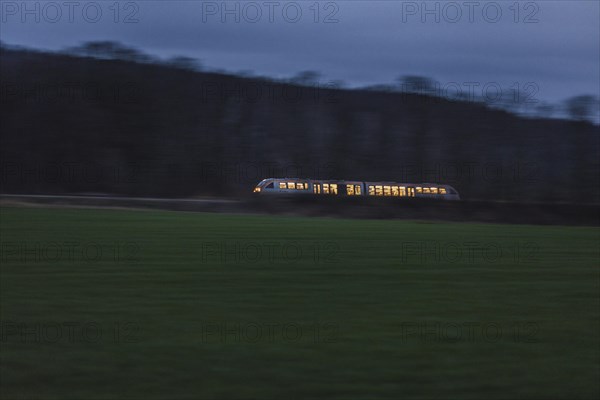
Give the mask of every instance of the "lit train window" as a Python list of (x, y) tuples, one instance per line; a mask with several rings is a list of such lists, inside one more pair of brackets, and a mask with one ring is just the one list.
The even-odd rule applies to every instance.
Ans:
[(416, 192), (418, 193), (422, 193), (422, 187), (416, 187)]
[(375, 195), (375, 187), (373, 185), (369, 185), (368, 188), (368, 194), (372, 196)]
[(323, 192), (327, 194), (333, 194), (337, 195), (338, 193), (338, 185), (336, 184), (329, 184), (325, 183), (324, 185), (323, 183)]
[(378, 196), (382, 196), (383, 194), (383, 187), (379, 185), (376, 185), (375, 187), (376, 191), (376, 195)]
[(392, 186), (392, 196), (397, 196), (395, 197), (399, 196), (399, 190), (398, 186)]
[(290, 189), (295, 189), (295, 183), (293, 182), (288, 182), (287, 184), (287, 188)]
[(359, 185), (355, 185), (355, 194), (357, 195), (361, 195), (361, 186)]
[(431, 193), (434, 194), (438, 194), (438, 188), (436, 187), (431, 187), (433, 188), (429, 188), (431, 189)]
[(319, 194), (321, 193), (321, 184), (314, 184), (313, 189), (314, 193)]
[(400, 186), (399, 189), (399, 194), (401, 197), (405, 197), (406, 195), (406, 188), (402, 186)]
[(446, 189), (444, 188), (440, 188), (439, 191), (439, 193), (443, 195), (447, 194)]
[(282, 189), (286, 189), (286, 183), (284, 182), (280, 182), (279, 184), (279, 188)]
[(355, 194), (354, 189), (354, 185), (346, 185), (346, 190), (348, 195), (353, 195)]
[(428, 194), (430, 194), (430, 189), (426, 187), (423, 188), (423, 193)]
[(384, 195), (385, 196), (391, 196), (391, 187), (386, 185), (386, 186), (383, 187)]

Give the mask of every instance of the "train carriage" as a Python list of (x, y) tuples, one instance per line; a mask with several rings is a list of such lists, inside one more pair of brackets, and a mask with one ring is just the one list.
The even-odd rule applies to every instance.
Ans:
[(263, 180), (254, 188), (254, 192), (263, 195), (298, 195), (335, 196), (389, 197), (408, 198), (428, 198), (448, 200), (460, 200), (459, 194), (452, 186), (433, 183), (421, 183), (373, 182), (326, 180), (317, 180), (297, 178), (269, 178)]

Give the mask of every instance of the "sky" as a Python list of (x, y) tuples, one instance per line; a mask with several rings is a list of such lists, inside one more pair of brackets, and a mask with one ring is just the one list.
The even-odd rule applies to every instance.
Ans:
[(323, 81), (340, 80), (350, 87), (394, 83), (400, 75), (420, 75), (435, 78), (443, 89), (492, 97), (498, 92), (520, 87), (534, 100), (557, 102), (574, 95), (589, 94), (600, 96), (600, 1), (468, 1), (359, 1), (355, 0), (333, 1), (147, 1), (2, 1), (0, 5), (0, 40), (7, 44), (53, 50), (59, 50), (93, 40), (115, 40), (160, 57), (182, 55), (197, 58), (208, 68), (234, 72), (251, 71), (258, 75), (285, 78), (305, 70), (320, 71)]

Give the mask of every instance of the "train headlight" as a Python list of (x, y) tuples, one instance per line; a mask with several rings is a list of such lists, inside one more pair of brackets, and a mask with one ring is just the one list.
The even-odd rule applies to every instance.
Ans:
[(253, 192), (256, 193), (260, 192), (261, 190), (261, 188), (257, 187), (255, 188), (254, 188)]

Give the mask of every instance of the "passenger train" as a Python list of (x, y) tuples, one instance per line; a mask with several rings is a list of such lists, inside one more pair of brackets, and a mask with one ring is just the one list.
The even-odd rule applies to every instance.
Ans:
[(411, 183), (381, 182), (344, 181), (332, 180), (317, 180), (294, 178), (270, 178), (262, 180), (255, 188), (253, 192), (262, 195), (296, 195), (303, 194), (333, 196), (351, 196), (417, 198), (430, 198), (448, 200), (460, 200), (459, 194), (452, 186), (430, 183), (415, 184)]

